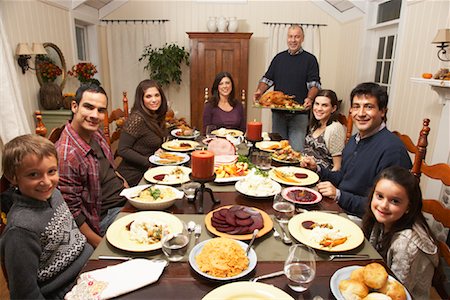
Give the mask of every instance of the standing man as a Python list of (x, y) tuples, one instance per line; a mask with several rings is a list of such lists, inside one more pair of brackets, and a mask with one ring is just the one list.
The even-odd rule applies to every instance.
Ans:
[(318, 190), (322, 195), (336, 200), (343, 209), (350, 213), (361, 217), (365, 212), (369, 201), (368, 196), (378, 174), (387, 167), (396, 165), (408, 169), (412, 167), (411, 161), (404, 145), (399, 138), (386, 128), (386, 120), (388, 96), (384, 88), (375, 83), (361, 83), (353, 89), (350, 96), (351, 102), (351, 114), (353, 121), (359, 132), (353, 136), (346, 145), (342, 154), (342, 168), (338, 171), (331, 171), (327, 169), (318, 167), (313, 157), (307, 157), (302, 160), (301, 165), (318, 172), (321, 178), (321, 182), (317, 184)]
[(272, 132), (280, 134), (283, 139), (289, 139), (290, 144), (294, 150), (302, 151), (308, 123), (308, 114), (314, 100), (320, 88), (319, 66), (316, 57), (310, 53), (302, 49), (302, 44), (304, 40), (304, 33), (302, 27), (298, 25), (291, 25), (289, 29), (287, 38), (288, 50), (278, 53), (273, 59), (267, 71), (260, 81), (254, 95), (254, 100), (257, 101), (266, 90), (273, 86), (275, 91), (281, 91), (288, 95), (294, 95), (296, 101), (304, 106), (305, 110), (302, 112), (294, 111), (272, 110)]
[(110, 147), (100, 129), (107, 111), (107, 95), (103, 88), (95, 84), (83, 84), (76, 92), (75, 100), (71, 103), (72, 120), (67, 123), (56, 146), (58, 152), (60, 180), (59, 185), (60, 190), (71, 211), (80, 230), (86, 237), (91, 245), (95, 247), (99, 244), (108, 227), (114, 220), (126, 200), (119, 195), (126, 183), (120, 175), (116, 172), (113, 158)]

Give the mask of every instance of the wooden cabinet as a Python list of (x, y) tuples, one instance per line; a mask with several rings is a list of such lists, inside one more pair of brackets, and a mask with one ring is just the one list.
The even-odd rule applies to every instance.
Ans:
[(53, 128), (66, 124), (66, 122), (72, 118), (72, 110), (61, 109), (59, 110), (41, 110), (42, 116), (42, 120), (44, 124), (47, 129), (47, 135), (48, 133), (49, 135)]
[[(241, 99), (242, 90), (247, 96), (248, 78), (248, 67), (249, 39), (253, 33), (216, 33), (188, 32), (190, 40), (190, 93), (191, 125), (201, 130), (205, 97), (204, 96), (205, 88), (211, 89), (216, 74), (223, 71), (227, 71), (233, 76), (235, 93), (236, 98)], [(246, 112), (246, 100), (243, 107)]]

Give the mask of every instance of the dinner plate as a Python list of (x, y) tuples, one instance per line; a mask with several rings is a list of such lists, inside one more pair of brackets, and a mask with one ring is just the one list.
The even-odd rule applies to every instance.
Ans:
[[(260, 150), (269, 152), (273, 152), (281, 148), (281, 145), (279, 141), (263, 141), (255, 143), (255, 147)], [(275, 149), (271, 149), (271, 147), (276, 147)]]
[[(339, 283), (343, 280), (349, 279), (350, 277), (351, 272), (352, 272), (356, 269), (363, 267), (361, 266), (348, 266), (337, 270), (332, 276), (330, 280), (330, 288), (333, 294), (337, 300), (345, 300), (341, 293), (339, 289)], [(405, 289), (407, 300), (412, 300), (411, 296), (407, 290), (408, 289)], [(389, 275), (389, 279), (387, 280), (393, 280), (398, 281)]]
[(297, 164), (301, 161), (299, 159), (293, 160), (282, 160), (277, 158), (272, 155), (271, 158), (273, 160), (281, 163), (288, 164)]
[(238, 176), (234, 177), (231, 177), (217, 178), (213, 181), (216, 183), (229, 183), (236, 182), (246, 177), (244, 176)]
[(220, 129), (215, 130), (210, 133), (218, 137), (225, 137), (228, 135), (230, 135), (234, 137), (241, 136), (243, 136), (243, 132), (239, 130), (231, 129), (220, 128)]
[(188, 155), (184, 153), (170, 152), (165, 152), (167, 153), (178, 157), (183, 160), (176, 162), (178, 161), (171, 161), (167, 159), (163, 158), (162, 158), (157, 154), (155, 154), (149, 157), (149, 161), (154, 164), (157, 165), (163, 166), (180, 165), (185, 163), (189, 161), (190, 159), (189, 155)]
[(177, 138), (182, 139), (193, 139), (197, 138), (200, 134), (201, 133), (197, 130), (194, 130), (193, 133), (193, 135), (177, 135), (177, 133), (181, 132), (181, 129), (175, 129), (171, 131), (171, 135)]
[(196, 147), (199, 146), (199, 143), (194, 141), (186, 140), (180, 140), (176, 139), (163, 143), (161, 147), (164, 149), (169, 151), (184, 152), (195, 150)]
[[(322, 199), (322, 195), (318, 192), (312, 189), (304, 187), (289, 187), (291, 188), (287, 188), (282, 191), (282, 196), (289, 201), (296, 204), (307, 205), (315, 204), (321, 201)], [(316, 199), (310, 200), (302, 198), (298, 199), (293, 198), (289, 193), (295, 191), (306, 192), (311, 193), (308, 195), (312, 195), (311, 194), (316, 197), (314, 198)]]
[[(335, 214), (331, 214), (315, 211), (300, 213), (289, 220), (288, 227), (289, 231), (293, 237), (302, 243), (311, 247), (317, 249), (329, 252), (338, 252), (347, 251), (356, 248), (364, 242), (364, 235), (361, 229), (355, 223), (348, 219)], [(303, 221), (312, 221), (321, 224), (329, 224), (346, 236), (347, 240), (342, 244), (330, 248), (321, 245), (314, 240), (313, 231), (302, 226)]]
[[(242, 180), (243, 178), (242, 179), (236, 182), (235, 187), (238, 192), (246, 196), (253, 198), (267, 198), (272, 197), (281, 192), (282, 188), (280, 184), (270, 179), (269, 179), (272, 185), (271, 189), (273, 190), (269, 193), (260, 194), (256, 194), (253, 192), (249, 191), (247, 187), (248, 185), (247, 181)], [(261, 191), (261, 189), (258, 190)]]
[[(288, 185), (301, 186), (308, 186), (314, 184), (319, 180), (319, 176), (314, 172), (310, 170), (304, 168), (289, 166), (285, 166), (283, 167), (278, 167), (273, 169), (269, 171), (269, 176), (274, 180), (282, 184)], [(283, 172), (283, 173), (287, 174), (292, 181), (288, 181), (284, 178), (282, 178), (277, 175), (277, 171)], [(299, 174), (306, 175), (306, 178), (298, 178), (296, 175)]]
[[(219, 210), (223, 208), (228, 208), (233, 205), (226, 205), (228, 206), (223, 206), (209, 212), (205, 217), (205, 225), (209, 232), (217, 236), (235, 239), (236, 240), (250, 240), (252, 237), (252, 233), (249, 234), (233, 235), (218, 231), (212, 226), (211, 221), (212, 216), (214, 212)], [(269, 215), (265, 212), (255, 207), (250, 207), (261, 213), (263, 219), (264, 225), (259, 231), (256, 237), (260, 237), (271, 231), (273, 227), (273, 222)]]
[[(151, 168), (147, 170), (144, 174), (144, 178), (149, 182), (153, 183), (169, 185), (181, 184), (190, 181), (189, 174), (193, 171), (189, 168), (182, 166), (161, 166), (159, 167)], [(176, 172), (178, 171), (183, 174), (174, 175), (176, 174), (172, 174)], [(162, 178), (158, 178), (163, 175), (167, 175)]]
[[(200, 270), (200, 267), (197, 265), (196, 258), (202, 250), (205, 244), (211, 240), (211, 239), (200, 242), (191, 251), (189, 255), (189, 262), (192, 268), (199, 274), (207, 278), (222, 281), (226, 281), (240, 278), (245, 276), (249, 273), (256, 267), (257, 261), (257, 256), (255, 251), (251, 248), (248, 255), (249, 263), (247, 269), (236, 275), (231, 277), (221, 278), (223, 277), (216, 277), (208, 274)], [(242, 250), (246, 251), (248, 244), (240, 241), (235, 241), (244, 249)]]
[(120, 218), (110, 225), (106, 233), (106, 237), (109, 243), (120, 249), (133, 252), (142, 252), (154, 250), (162, 248), (160, 242), (152, 244), (143, 244), (130, 240), (130, 231), (126, 228), (132, 221), (143, 218), (167, 224), (170, 232), (177, 233), (183, 231), (183, 224), (177, 217), (172, 214), (158, 211), (141, 211), (143, 212), (132, 213)]
[(272, 285), (266, 284), (259, 282), (252, 282), (240, 281), (226, 284), (214, 289), (202, 298), (204, 300), (215, 300), (219, 299), (223, 300), (242, 299), (252, 299), (256, 300), (261, 299), (278, 300), (294, 300), (291, 296), (282, 290)]

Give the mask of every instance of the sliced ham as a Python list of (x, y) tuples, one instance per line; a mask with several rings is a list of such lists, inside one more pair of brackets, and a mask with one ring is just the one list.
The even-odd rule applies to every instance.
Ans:
[(215, 156), (224, 155), (235, 155), (236, 153), (236, 149), (234, 145), (229, 141), (225, 139), (221, 138), (216, 138), (211, 140), (208, 144), (208, 150), (214, 153)]

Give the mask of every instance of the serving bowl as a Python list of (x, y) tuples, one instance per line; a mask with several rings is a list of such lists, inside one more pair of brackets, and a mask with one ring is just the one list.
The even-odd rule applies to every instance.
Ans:
[(159, 189), (163, 191), (171, 191), (174, 196), (166, 198), (162, 200), (144, 200), (137, 197), (141, 191), (153, 185), (149, 184), (145, 185), (141, 185), (131, 188), (123, 190), (120, 195), (126, 197), (131, 204), (138, 209), (143, 210), (162, 210), (166, 209), (174, 204), (177, 199), (183, 199), (184, 193), (173, 187), (164, 185), (154, 185), (154, 187)]

